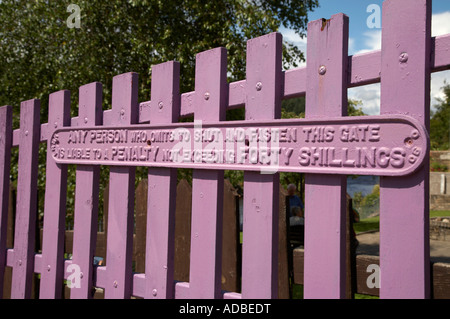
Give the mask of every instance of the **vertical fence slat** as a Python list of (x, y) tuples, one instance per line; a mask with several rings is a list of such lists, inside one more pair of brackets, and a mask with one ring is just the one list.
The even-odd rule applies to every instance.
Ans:
[(39, 116), (40, 106), (40, 101), (35, 99), (26, 101), (21, 103), (20, 116), (19, 151), (18, 170), (17, 193), (17, 201), (14, 242), (14, 263), (13, 267), (11, 299), (31, 298), (32, 279), (34, 268), (34, 264), (37, 203), (37, 187), (38, 155), (40, 136), (40, 120)]
[[(244, 207), (242, 271), (242, 298), (260, 299), (277, 298), (278, 292), (278, 225), (279, 203), (279, 173), (271, 174), (262, 174), (258, 172), (244, 172)], [(276, 32), (247, 41), (247, 63), (246, 102), (245, 106), (246, 120), (262, 120), (277, 119), (281, 117), (282, 72), (282, 36)]]
[(8, 226), (9, 200), (10, 194), (10, 167), (11, 159), (12, 137), (12, 106), (4, 106), (0, 108), (0, 299), (3, 295), (3, 291), (6, 261), (7, 236)]
[[(70, 295), (71, 299), (89, 299), (93, 297), (92, 291), (93, 269), (93, 261), (96, 245), (98, 216), (100, 167), (96, 166), (78, 165), (76, 169), (76, 183), (74, 213), (74, 225), (72, 265), (79, 265), (81, 275), (79, 281), (80, 286), (72, 289)], [(79, 96), (78, 127), (98, 125), (102, 125), (102, 84), (97, 82), (82, 86), (79, 90)]]
[[(304, 277), (304, 298), (345, 298), (345, 240), (346, 176), (317, 175), (305, 174), (305, 254)], [(332, 116), (338, 117), (347, 114), (347, 86), (348, 36), (348, 17), (342, 14), (332, 15), (331, 20), (318, 20), (308, 23), (307, 69), (306, 118), (320, 117), (324, 118)], [(327, 200), (323, 200), (325, 195)]]
[[(380, 264), (381, 268), (380, 297), (385, 298), (430, 298), (429, 227), (429, 162), (427, 161), (414, 175), (397, 178), (380, 178)], [(381, 114), (401, 113), (413, 116), (429, 130), (430, 108), (431, 4), (431, 0), (388, 0), (383, 3), (382, 64), (381, 75)], [(425, 149), (420, 152), (429, 152)]]
[[(189, 287), (190, 298), (218, 298), (221, 294), (222, 246), (222, 232), (224, 171), (193, 170), (192, 193), (191, 258), (190, 268)], [(195, 106), (194, 119), (203, 123), (225, 120), (227, 97), (227, 53), (225, 48), (218, 48), (197, 54), (196, 60), (195, 95), (196, 102)]]
[[(149, 168), (148, 173), (147, 227), (145, 270), (146, 285), (145, 292), (145, 298), (174, 298), (174, 244), (176, 189), (177, 185), (177, 169), (163, 168)], [(166, 63), (152, 66), (152, 79), (151, 90), (152, 106), (150, 110), (150, 120), (152, 124), (160, 124), (178, 122), (180, 103), (179, 85), (180, 67), (179, 63), (171, 61)]]
[[(64, 257), (64, 241), (66, 202), (67, 184), (67, 165), (61, 165), (56, 163), (53, 159), (52, 145), (51, 140), (47, 140), (47, 147), (46, 180), (44, 211), (44, 221), (42, 251), (42, 267), (39, 297), (43, 299), (48, 299), (61, 298), (63, 285), (64, 267), (63, 261)], [(50, 94), (49, 99), (49, 105), (48, 126), (49, 130), (54, 130), (61, 127), (70, 125), (70, 92), (65, 90)]]
[[(121, 167), (111, 166), (110, 171), (107, 244), (106, 268), (107, 274), (107, 280), (105, 290), (105, 298), (110, 299), (120, 299), (131, 297), (132, 274), (132, 254), (134, 202), (134, 193), (135, 171), (135, 167)], [(139, 111), (138, 100), (138, 75), (135, 73), (127, 73), (113, 77), (112, 104), (112, 108), (110, 116), (110, 122), (104, 124), (111, 125), (124, 125), (137, 124)]]

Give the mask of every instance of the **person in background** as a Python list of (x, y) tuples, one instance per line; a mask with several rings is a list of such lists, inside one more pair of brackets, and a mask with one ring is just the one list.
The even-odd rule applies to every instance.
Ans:
[(288, 201), (289, 205), (290, 215), (289, 217), (295, 216), (293, 213), (293, 208), (296, 207), (300, 207), (300, 214), (298, 215), (304, 216), (304, 205), (301, 199), (295, 194), (296, 190), (296, 188), (295, 184), (289, 184), (287, 188), (288, 194)]
[(297, 226), (304, 225), (304, 218), (302, 210), (299, 206), (293, 206), (291, 210), (292, 215), (290, 218), (290, 226)]

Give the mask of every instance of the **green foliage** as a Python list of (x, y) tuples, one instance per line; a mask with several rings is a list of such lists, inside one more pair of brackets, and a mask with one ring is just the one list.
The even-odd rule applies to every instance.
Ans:
[(294, 118), (304, 118), (305, 116), (305, 104), (306, 102), (305, 97), (298, 97), (300, 98), (295, 98), (284, 100), (282, 102), (282, 117), (283, 119)]
[(362, 202), (364, 198), (364, 195), (363, 197), (362, 192), (357, 192), (355, 193), (354, 194), (352, 200), (354, 208), (355, 207), (360, 207)]
[[(276, 31), (282, 26), (291, 28), (303, 38), (307, 24), (307, 12), (318, 6), (318, 0), (262, 1), (245, 1), (241, 0), (207, 1), (190, 0), (176, 1), (145, 0), (75, 1), (81, 10), (81, 28), (68, 28), (67, 20), (71, 14), (66, 8), (74, 2), (70, 0), (55, 1), (45, 0), (0, 0), (0, 105), (13, 105), (14, 129), (19, 127), (19, 102), (34, 98), (41, 99), (41, 123), (46, 123), (48, 115), (48, 94), (64, 89), (71, 91), (71, 116), (77, 116), (78, 87), (95, 81), (103, 83), (103, 109), (111, 107), (112, 79), (115, 75), (131, 71), (139, 73), (139, 101), (150, 101), (151, 77), (151, 66), (171, 60), (181, 62), (181, 92), (194, 91), (195, 57), (197, 53), (217, 47), (225, 47), (228, 52), (228, 73), (230, 81), (245, 79), (246, 43), (248, 39)], [(39, 213), (42, 218), (45, 192), (45, 171), (46, 147), (42, 144), (39, 154), (39, 176), (38, 189)], [(283, 43), (283, 68), (296, 67), (295, 61), (304, 61), (304, 54), (295, 46)], [(67, 220), (72, 219), (75, 187), (75, 168), (69, 167), (68, 176)], [(109, 170), (101, 169), (100, 195), (107, 182)], [(229, 113), (229, 121), (243, 117), (243, 110), (236, 110)], [(192, 179), (192, 170), (178, 170), (179, 178)], [(146, 176), (146, 170), (138, 168), (136, 176), (136, 183)], [(13, 165), (10, 173), (14, 184), (17, 177), (17, 165)], [(238, 173), (227, 173), (233, 181), (243, 180)], [(18, 152), (14, 149), (12, 163), (17, 163)]]
[[(140, 73), (140, 100), (150, 100), (151, 66), (171, 59), (181, 62), (182, 72), (181, 91), (193, 90), (195, 71), (195, 55), (202, 51), (221, 46), (228, 49), (228, 69), (231, 80), (245, 78), (245, 64), (246, 40), (278, 30), (281, 25), (294, 29), (299, 35), (304, 36), (307, 22), (307, 12), (317, 7), (317, 0), (267, 1), (256, 2), (244, 1), (208, 1), (186, 0), (181, 1), (133, 0), (90, 1), (81, 0), (76, 3), (81, 9), (81, 28), (67, 28), (66, 21), (69, 15), (66, 8), (73, 1), (54, 1), (2, 0), (0, 4), (0, 15), (2, 23), (0, 29), (0, 105), (9, 104), (16, 106), (22, 101), (32, 98), (40, 98), (46, 106), (49, 93), (63, 89), (71, 90), (74, 104), (76, 104), (78, 87), (96, 80), (104, 84), (105, 105), (110, 106), (112, 76), (131, 71)], [(303, 54), (298, 48), (285, 43), (283, 61), (285, 65), (294, 65), (294, 61), (303, 60)]]
[(448, 171), (448, 167), (444, 164), (437, 162), (432, 162), (430, 166), (430, 170), (434, 172), (444, 172)]
[(376, 186), (375, 184), (371, 193), (365, 196), (363, 196), (361, 192), (356, 192), (353, 197), (353, 207), (359, 212), (361, 219), (367, 218), (368, 216), (373, 215), (379, 213), (380, 186), (377, 184)]
[(349, 99), (348, 102), (348, 116), (365, 116), (368, 115), (364, 113), (362, 109), (362, 101), (358, 100)]
[(434, 150), (450, 150), (450, 84), (444, 83), (444, 87), (441, 89), (444, 91), (445, 97), (444, 99), (438, 99), (438, 103), (436, 106), (436, 110), (431, 114), (430, 127), (430, 132), (431, 148)]

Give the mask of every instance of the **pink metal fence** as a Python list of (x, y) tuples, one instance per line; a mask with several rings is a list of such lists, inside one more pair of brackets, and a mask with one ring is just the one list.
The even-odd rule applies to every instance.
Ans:
[[(64, 244), (67, 166), (55, 160), (53, 138), (66, 127), (77, 129), (93, 127), (133, 127), (149, 125), (170, 126), (182, 117), (193, 115), (204, 124), (224, 122), (226, 109), (245, 107), (246, 122), (270, 122), (281, 118), (281, 100), (306, 95), (306, 120), (319, 120), (326, 124), (328, 120), (347, 116), (347, 88), (381, 82), (381, 118), (394, 120), (396, 115), (407, 116), (428, 130), (430, 103), (430, 73), (450, 68), (450, 35), (431, 38), (431, 0), (387, 0), (383, 6), (382, 50), (348, 57), (349, 18), (342, 14), (333, 15), (330, 20), (315, 20), (308, 25), (307, 66), (282, 72), (282, 35), (274, 33), (248, 41), (246, 79), (227, 84), (227, 53), (224, 47), (199, 53), (196, 59), (195, 91), (181, 94), (179, 89), (180, 65), (176, 62), (163, 63), (152, 67), (151, 101), (138, 104), (138, 75), (134, 73), (121, 74), (113, 79), (112, 110), (102, 110), (102, 84), (93, 83), (79, 87), (79, 117), (70, 118), (70, 92), (62, 91), (50, 94), (48, 123), (41, 124), (39, 117), (40, 103), (37, 99), (21, 102), (20, 129), (12, 130), (12, 107), (0, 107), (0, 295), (6, 265), (13, 268), (11, 298), (27, 298), (31, 297), (31, 279), (34, 273), (41, 274), (39, 298), (62, 298), (62, 282), (72, 274), (72, 265), (80, 266), (80, 286), (71, 290), (71, 298), (90, 298), (92, 287), (105, 288), (105, 298), (127, 298), (134, 296), (151, 298), (277, 298), (279, 174), (264, 174), (250, 170), (244, 172), (244, 219), (241, 293), (221, 291), (221, 229), (223, 198), (223, 169), (195, 167), (193, 174), (193, 185), (190, 278), (188, 283), (176, 283), (173, 276), (174, 221), (177, 170), (173, 167), (149, 167), (148, 212), (145, 273), (132, 273), (132, 245), (135, 167), (112, 165), (110, 169), (107, 265), (94, 268), (93, 261), (96, 238), (100, 167), (93, 164), (77, 165), (73, 259), (64, 261)], [(428, 223), (428, 154), (413, 174), (402, 176), (382, 176), (381, 181), (381, 222), (380, 249), (381, 281), (380, 294), (382, 298), (430, 298)], [(345, 242), (346, 174), (307, 173), (305, 177), (305, 243), (304, 298), (345, 298)], [(42, 254), (34, 252), (38, 161), (38, 146), (41, 141), (48, 144)], [(6, 247), (6, 231), (11, 147), (19, 147), (17, 195), (14, 247)]]

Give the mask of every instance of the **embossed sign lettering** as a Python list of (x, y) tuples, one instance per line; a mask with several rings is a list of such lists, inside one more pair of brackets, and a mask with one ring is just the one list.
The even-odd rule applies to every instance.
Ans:
[(428, 150), (429, 144), (427, 133), (418, 122), (408, 116), (371, 116), (369, 117), (353, 117), (330, 119), (326, 121), (297, 119), (266, 122), (222, 122), (204, 125), (200, 122), (190, 123), (180, 123), (162, 126), (148, 125), (135, 125), (124, 127), (63, 128), (55, 131), (51, 138), (51, 149), (56, 162), (62, 164), (77, 164), (162, 167), (239, 170), (258, 170), (269, 173), (278, 172), (300, 172), (307, 173), (397, 176), (410, 174), (420, 166)]

